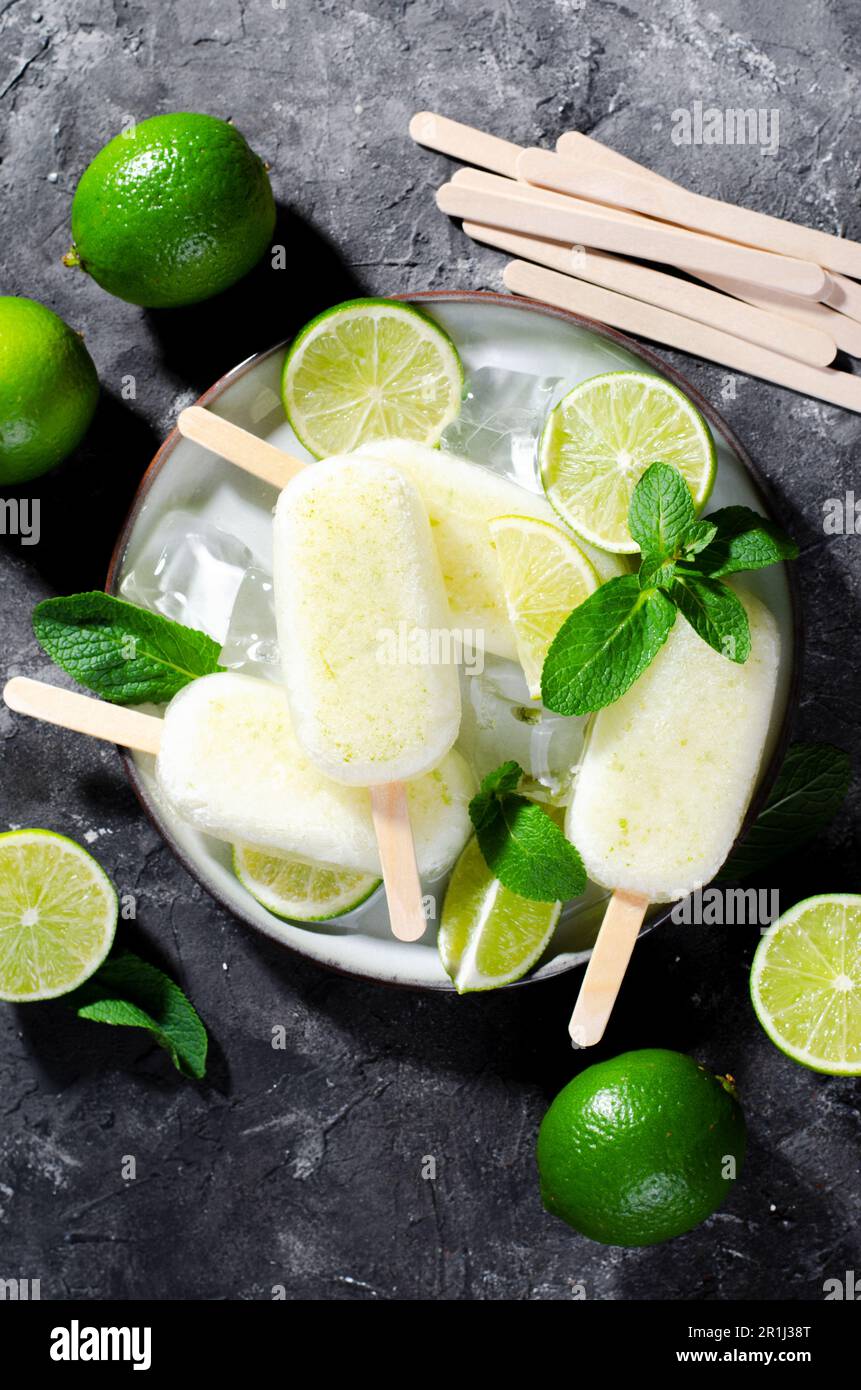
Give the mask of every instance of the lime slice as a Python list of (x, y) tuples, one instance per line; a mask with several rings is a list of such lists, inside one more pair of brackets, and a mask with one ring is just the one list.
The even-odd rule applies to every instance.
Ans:
[(540, 441), (540, 470), (547, 498), (567, 523), (583, 538), (610, 552), (635, 553), (638, 548), (629, 533), (627, 520), (631, 495), (642, 474), (657, 460), (676, 467), (688, 482), (697, 510), (703, 506), (711, 491), (716, 471), (716, 451), (709, 429), (701, 414), (680, 390), (660, 377), (645, 373), (626, 371), (598, 375), (579, 384), (552, 411)]
[(542, 669), (547, 652), (560, 627), (572, 610), (584, 601), (600, 585), (595, 569), (568, 534), (552, 524), (525, 516), (503, 516), (490, 521), (490, 528), (500, 565), (508, 612), (514, 630), (518, 658), (524, 670), (531, 698), (540, 699)]
[(459, 993), (492, 989), (520, 979), (540, 958), (552, 936), (561, 911), (561, 904), (527, 900), (505, 888), (491, 873), (473, 836), (462, 853), (452, 873), (443, 904), (438, 942), (441, 961)]
[(364, 442), (394, 437), (410, 439), (433, 446), (459, 411), (464, 373), (457, 351), (447, 334), (423, 312), (406, 304), (382, 299), (359, 299), (333, 307), (308, 323), (294, 341), (285, 362), (282, 379), (282, 398), (289, 421), (302, 444), (316, 457), (351, 452)]
[(0, 835), (0, 999), (18, 1002), (45, 1000), (65, 994), (81, 984), (102, 964), (113, 942), (118, 913), (118, 901), (114, 887), (96, 860), (76, 843), (56, 833), (39, 829), (25, 829)]
[(233, 869), (242, 884), (261, 905), (280, 918), (302, 921), (322, 921), (348, 912), (358, 907), (379, 887), (381, 880), (370, 874), (325, 866), (296, 856), (278, 856), (269, 851), (243, 846), (234, 846)]
[(752, 1001), (757, 1017), (771, 1040), (792, 1059), (812, 1069), (834, 1075), (861, 1075), (861, 895), (827, 894), (804, 900), (782, 915), (765, 934), (754, 955), (750, 984)]

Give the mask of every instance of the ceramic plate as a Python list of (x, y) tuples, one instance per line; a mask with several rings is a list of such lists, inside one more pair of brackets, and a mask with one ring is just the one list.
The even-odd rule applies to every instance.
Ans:
[[(277, 679), (269, 606), (273, 490), (173, 432), (145, 476), (115, 551), (107, 589), (205, 629), (226, 646), (223, 660), (249, 672)], [(770, 507), (749, 458), (716, 412), (680, 377), (632, 340), (569, 314), (501, 295), (464, 293), (405, 296), (421, 304), (453, 336), (474, 392), (464, 405), (472, 424), (459, 424), (458, 448), (540, 492), (534, 461), (535, 418), (577, 382), (603, 371), (635, 368), (668, 376), (696, 401), (710, 423), (718, 449), (718, 476), (710, 507), (744, 503), (770, 515)], [(360, 977), (429, 989), (452, 989), (437, 957), (435, 919), (421, 944), (400, 944), (390, 937), (384, 898), (380, 892), (353, 914), (315, 926), (292, 924), (276, 919), (248, 895), (231, 873), (230, 849), (181, 823), (159, 797), (149, 757), (126, 758), (129, 775), (146, 810), (184, 865), (222, 905), (247, 924), (319, 963)], [(240, 364), (201, 398), (202, 405), (292, 452), (304, 454), (285, 420), (278, 389), (285, 344)], [(778, 765), (795, 684), (798, 627), (796, 599), (789, 571), (781, 565), (750, 578), (750, 585), (776, 614), (784, 641), (780, 682), (758, 795), (759, 805)], [(587, 959), (606, 895), (598, 890), (567, 911), (543, 960), (524, 984), (569, 970)], [(478, 713), (491, 741), (511, 728), (513, 757), (523, 736), (516, 673), (492, 668), (482, 676), (481, 699), (491, 710)], [(425, 885), (440, 912), (445, 883)]]

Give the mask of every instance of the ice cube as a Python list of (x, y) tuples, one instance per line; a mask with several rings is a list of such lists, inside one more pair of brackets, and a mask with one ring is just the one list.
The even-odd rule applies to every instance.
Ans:
[(539, 377), (498, 367), (481, 367), (470, 376), (460, 414), (444, 431), (441, 442), (442, 448), (489, 467), (535, 489), (537, 445), (547, 415), (562, 393), (563, 378)]
[(280, 675), (273, 596), (273, 584), (271, 576), (258, 568), (252, 567), (245, 573), (237, 594), (221, 656), (221, 663), (230, 669), (278, 680)]
[(123, 598), (205, 632), (219, 643), (224, 641), (233, 607), (244, 576), (253, 561), (252, 553), (242, 541), (190, 512), (179, 509), (169, 513), (150, 535), (132, 569), (121, 582), (120, 591)]
[(462, 725), (458, 746), (473, 763), (477, 776), (482, 778), (505, 761), (515, 759), (527, 774), (523, 789), (528, 795), (551, 804), (563, 804), (569, 796), (573, 775), (581, 757), (586, 719), (555, 715), (530, 698), (521, 668), (516, 663), (489, 657), (483, 673), (472, 676), (463, 674)]

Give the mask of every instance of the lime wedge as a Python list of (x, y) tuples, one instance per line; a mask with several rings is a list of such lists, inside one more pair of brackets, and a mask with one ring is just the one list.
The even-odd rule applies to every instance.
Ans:
[(269, 851), (246, 846), (234, 846), (233, 859), (234, 870), (241, 883), (261, 905), (280, 918), (299, 921), (322, 921), (348, 912), (358, 907), (379, 887), (381, 880), (370, 874), (330, 867), (294, 856), (278, 856)]
[(27, 1002), (50, 999), (71, 991), (93, 974), (107, 956), (114, 938), (119, 905), (114, 887), (96, 860), (76, 843), (54, 832), (38, 829), (24, 829), (0, 835), (0, 1000)]
[(302, 444), (316, 457), (350, 452), (365, 442), (395, 437), (434, 445), (459, 411), (463, 384), (463, 367), (452, 340), (428, 315), (409, 305), (385, 299), (360, 299), (337, 305), (317, 317), (302, 329), (289, 350), (282, 376), (282, 398), (289, 421)]
[(676, 467), (687, 480), (697, 510), (703, 506), (711, 491), (716, 471), (716, 451), (708, 426), (699, 411), (680, 390), (662, 378), (646, 373), (628, 371), (602, 374), (578, 384), (551, 412), (540, 441), (539, 458), (542, 481), (549, 501), (576, 533), (600, 548), (617, 553), (635, 553), (638, 548), (629, 533), (627, 521), (631, 495), (642, 474), (657, 460)]
[(600, 584), (595, 569), (568, 534), (552, 524), (525, 516), (503, 516), (490, 521), (490, 527), (501, 572), (508, 612), (514, 630), (518, 658), (524, 670), (531, 698), (540, 699), (542, 669), (547, 652), (562, 623)]
[(834, 1075), (861, 1075), (861, 895), (825, 894), (801, 902), (780, 917), (762, 938), (753, 960), (750, 983), (753, 1006), (761, 1025), (774, 1043), (792, 1059), (812, 1069)]
[(446, 892), (441, 915), (438, 943), (442, 963), (459, 993), (493, 989), (520, 979), (540, 958), (552, 936), (561, 911), (561, 904), (527, 900), (505, 888), (491, 873), (473, 836), (456, 863)]

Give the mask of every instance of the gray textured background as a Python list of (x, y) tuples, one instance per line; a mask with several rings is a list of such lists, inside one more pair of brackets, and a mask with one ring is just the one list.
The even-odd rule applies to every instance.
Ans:
[[(491, 998), (430, 998), (382, 990), (326, 974), (244, 931), (187, 877), (140, 814), (113, 750), (16, 719), (0, 711), (0, 827), (43, 824), (80, 838), (95, 831), (94, 849), (120, 888), (138, 895), (139, 917), (126, 939), (181, 978), (211, 1029), (214, 1057), (207, 1085), (188, 1085), (136, 1033), (111, 1032), (67, 1017), (61, 1004), (0, 1009), (0, 1277), (42, 1278), (42, 1297), (266, 1298), (278, 1283), (294, 1298), (566, 1299), (581, 1281), (592, 1299), (820, 1299), (823, 1279), (857, 1267), (858, 1089), (796, 1068), (758, 1030), (746, 996), (752, 932), (668, 927), (642, 942), (600, 1056), (647, 1044), (674, 1046), (738, 1077), (752, 1139), (746, 1175), (724, 1210), (691, 1235), (648, 1251), (607, 1250), (577, 1237), (540, 1208), (532, 1158), (535, 1131), (547, 1102), (577, 1067), (563, 1032), (574, 980)], [(115, 534), (143, 469), (182, 405), (237, 360), (290, 334), (309, 314), (354, 291), (497, 287), (503, 258), (471, 246), (432, 206), (449, 161), (414, 148), (405, 131), (413, 110), (433, 108), (529, 144), (577, 127), (697, 189), (859, 238), (859, 19), (851, 0), (786, 5), (773, 0), (434, 2), (215, 0), (150, 5), (129, 0), (4, 0), (0, 7), (0, 196), (3, 212), (3, 291), (38, 297), (84, 331), (105, 387), (97, 421), (81, 453), (41, 485), (44, 537), (36, 549), (2, 540), (2, 672), (51, 673), (30, 632), (29, 611), (42, 596), (101, 586)], [(271, 163), (284, 240), (296, 257), (297, 278), (263, 269), (226, 297), (196, 309), (151, 314), (115, 300), (62, 264), (74, 183), (90, 157), (129, 119), (185, 107), (231, 118)], [(823, 537), (822, 501), (857, 485), (858, 417), (745, 378), (723, 403), (719, 368), (672, 355), (739, 433), (775, 490), (779, 512), (804, 545), (799, 569), (809, 636), (797, 733), (860, 751), (858, 618), (861, 539)], [(675, 147), (669, 113), (695, 101), (780, 110), (781, 147), (775, 157), (738, 147)], [(825, 838), (787, 867), (778, 879), (784, 905), (814, 891), (857, 888), (856, 798)], [(138, 1180), (124, 1184), (119, 1167), (123, 1155), (136, 1155)], [(424, 1154), (438, 1158), (436, 1182), (418, 1176)], [(135, 403), (118, 398), (125, 373), (138, 381)], [(287, 1028), (286, 1052), (269, 1046), (274, 1023)]]

